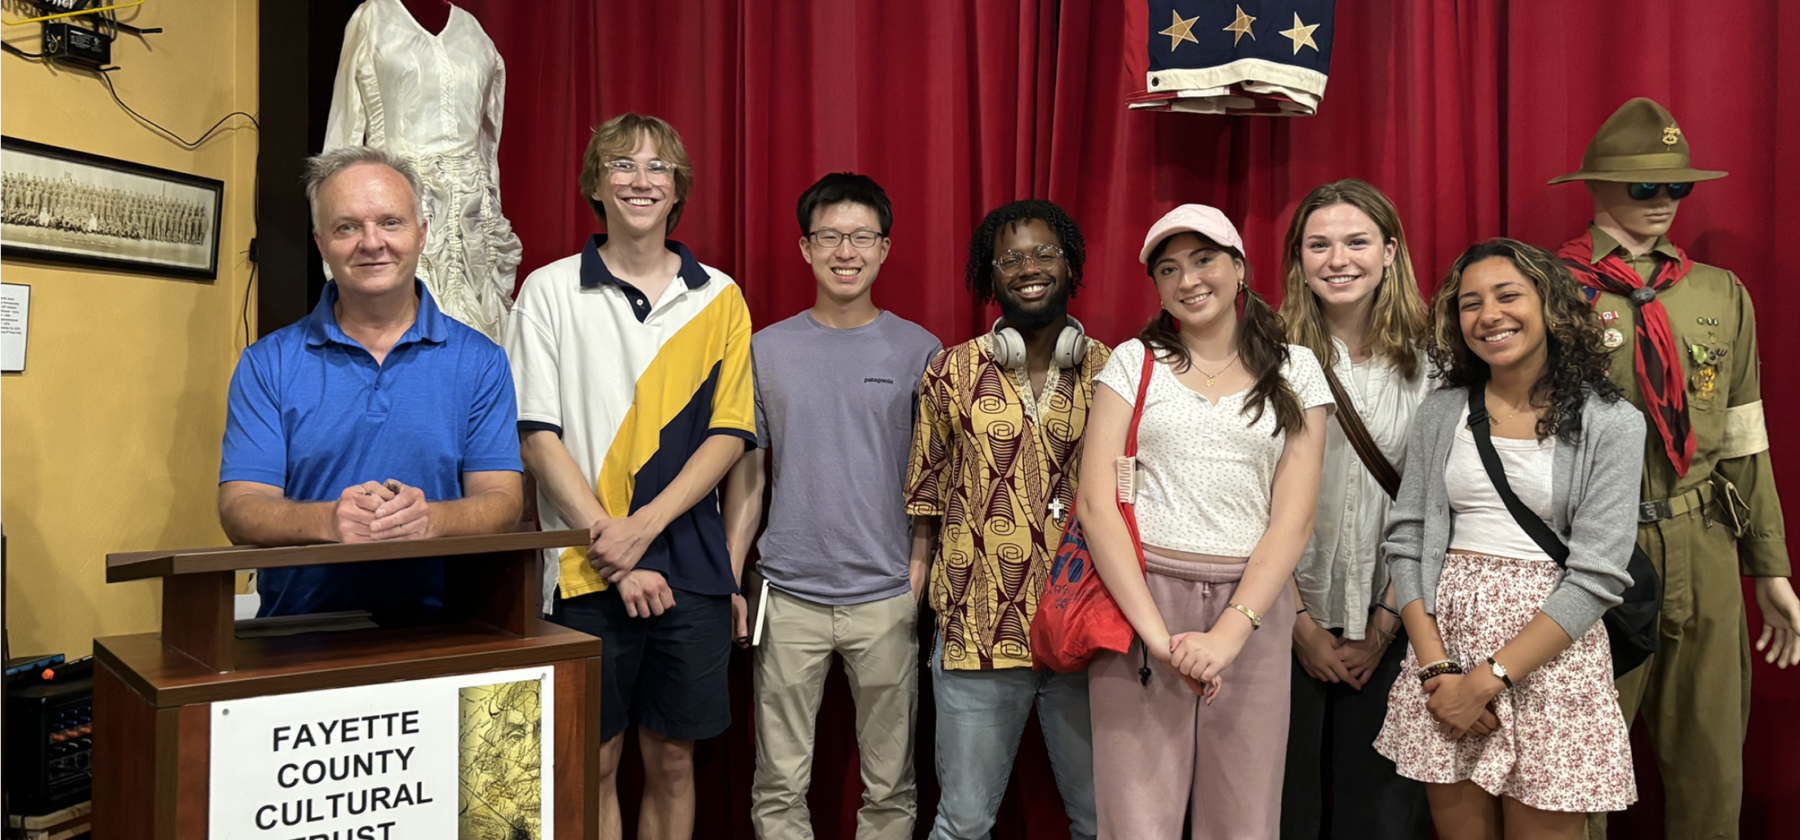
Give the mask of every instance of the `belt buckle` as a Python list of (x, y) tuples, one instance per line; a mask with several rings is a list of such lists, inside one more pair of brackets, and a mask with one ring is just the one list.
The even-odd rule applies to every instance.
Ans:
[(1666, 502), (1661, 503), (1655, 502), (1644, 502), (1639, 505), (1638, 515), (1640, 523), (1652, 523), (1669, 517), (1666, 512)]

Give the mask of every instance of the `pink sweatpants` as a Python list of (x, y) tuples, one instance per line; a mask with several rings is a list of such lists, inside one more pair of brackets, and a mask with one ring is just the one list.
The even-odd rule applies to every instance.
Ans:
[[(1278, 836), (1289, 717), (1292, 631), (1295, 615), (1290, 590), (1286, 587), (1223, 676), (1222, 690), (1211, 706), (1203, 705), (1181, 681), (1152, 659), (1148, 686), (1139, 681), (1145, 658), (1139, 641), (1127, 654), (1102, 653), (1093, 659), (1089, 672), (1098, 826), (1100, 840), (1179, 840), (1185, 811), (1191, 810), (1194, 840), (1274, 840)], [(1145, 551), (1148, 588), (1171, 634), (1210, 630), (1229, 605), (1246, 564), (1205, 564), (1172, 559)]]

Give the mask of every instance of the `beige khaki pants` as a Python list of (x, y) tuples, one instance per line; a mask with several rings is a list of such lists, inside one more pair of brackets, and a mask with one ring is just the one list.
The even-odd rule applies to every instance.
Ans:
[[(1729, 528), (1694, 512), (1638, 528), (1639, 543), (1653, 562), (1664, 586), (1658, 653), (1617, 681), (1622, 711), (1629, 726), (1640, 714), (1654, 748), (1665, 794), (1664, 836), (1669, 840), (1737, 840), (1743, 782), (1742, 759), (1750, 708), (1750, 647), (1736, 544)], [(1605, 814), (1590, 815), (1588, 838), (1605, 840)]]
[(917, 698), (917, 603), (911, 594), (847, 607), (817, 604), (771, 588), (765, 608), (767, 622), (754, 665), (757, 757), (752, 790), (751, 818), (757, 837), (767, 840), (810, 840), (813, 836), (806, 800), (813, 760), (816, 719), (832, 654), (842, 655), (854, 702), (864, 801), (857, 815), (857, 840), (905, 840), (912, 836), (917, 811), (913, 751)]

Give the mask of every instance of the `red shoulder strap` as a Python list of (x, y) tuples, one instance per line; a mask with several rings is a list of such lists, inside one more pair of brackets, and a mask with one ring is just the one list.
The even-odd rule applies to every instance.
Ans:
[(1133, 405), (1133, 412), (1124, 452), (1124, 457), (1134, 457), (1137, 450), (1138, 429), (1143, 411), (1149, 385), (1154, 367), (1154, 350), (1149, 344), (1144, 345), (1145, 355), (1139, 381), (1137, 397)]

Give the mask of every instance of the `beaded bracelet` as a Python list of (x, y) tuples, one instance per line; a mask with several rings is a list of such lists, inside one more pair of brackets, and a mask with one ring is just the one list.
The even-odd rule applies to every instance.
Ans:
[(1422, 667), (1418, 675), (1422, 683), (1439, 676), (1451, 674), (1460, 675), (1464, 673), (1462, 666), (1457, 662), (1450, 660), (1441, 660)]

